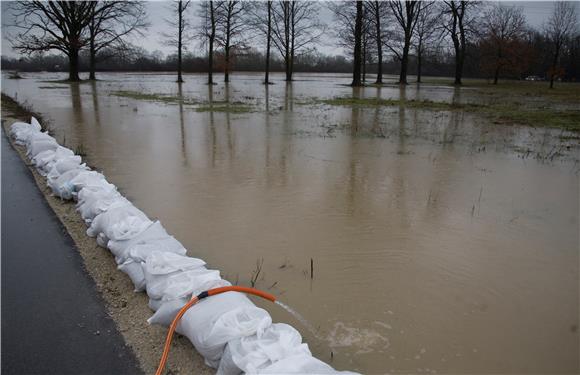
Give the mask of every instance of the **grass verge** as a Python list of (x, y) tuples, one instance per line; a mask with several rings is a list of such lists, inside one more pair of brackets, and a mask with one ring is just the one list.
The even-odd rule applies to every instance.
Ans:
[(28, 119), (25, 121), (30, 121), (30, 117), (35, 117), (41, 125), (43, 131), (47, 131), (52, 134), (50, 127), (50, 121), (45, 118), (40, 114), (32, 110), (31, 106), (25, 103), (19, 103), (11, 97), (3, 93), (1, 95), (1, 105), (7, 110), (14, 114), (15, 117), (19, 118)]

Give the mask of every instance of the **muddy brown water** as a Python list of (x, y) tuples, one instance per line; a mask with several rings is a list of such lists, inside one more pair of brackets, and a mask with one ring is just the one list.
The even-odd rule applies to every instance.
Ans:
[[(235, 75), (230, 87), (204, 85), (204, 75), (189, 75), (179, 88), (171, 74), (102, 74), (99, 82), (74, 85), (45, 82), (65, 78), (60, 74), (32, 73), (22, 80), (2, 79), (2, 91), (28, 103), (51, 120), (57, 139), (73, 149), (81, 143), (90, 164), (98, 166), (112, 183), (152, 218), (156, 218), (189, 249), (189, 255), (202, 258), (233, 282), (248, 285), (258, 262), (264, 261), (256, 286), (272, 292), (306, 319), (311, 330), (278, 306), (256, 302), (270, 311), (276, 321), (291, 323), (302, 332), (315, 355), (336, 367), (370, 373), (575, 373), (579, 371), (579, 222), (578, 142), (559, 130), (496, 125), (473, 114), (392, 107), (365, 108), (318, 105), (313, 99), (352, 95), (485, 103), (473, 90), (441, 86), (364, 88), (353, 93), (346, 75), (301, 74), (288, 86), (275, 74), (276, 85), (262, 86), (261, 75)], [(118, 90), (181, 96), (194, 100), (252, 104), (251, 113), (198, 112), (195, 105), (112, 96)]]

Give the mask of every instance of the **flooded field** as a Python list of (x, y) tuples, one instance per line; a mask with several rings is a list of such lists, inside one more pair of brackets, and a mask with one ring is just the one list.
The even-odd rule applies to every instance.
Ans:
[[(102, 74), (98, 83), (68, 84), (53, 82), (64, 75), (31, 72), (22, 80), (2, 79), (2, 91), (46, 116), (59, 142), (84, 153), (89, 163), (97, 167), (138, 207), (160, 222), (195, 255), (223, 272), (231, 282), (247, 285), (256, 278), (256, 287), (270, 291), (303, 316), (303, 323), (278, 306), (265, 306), (277, 321), (289, 322), (300, 330), (316, 355), (337, 368), (374, 373), (577, 373), (579, 369), (579, 229), (579, 135), (562, 130), (508, 125), (470, 111), (405, 106), (404, 101), (486, 105), (514, 99), (549, 108), (577, 109), (579, 104), (522, 97), (486, 95), (471, 87), (456, 89), (443, 85), (369, 87), (353, 91), (348, 75), (304, 74), (288, 86), (275, 74), (276, 85), (263, 86), (261, 75), (234, 75), (232, 84), (207, 86), (203, 75), (188, 75), (179, 87), (173, 75), (131, 74)], [(330, 100), (347, 97), (392, 100), (394, 105), (337, 105)]]

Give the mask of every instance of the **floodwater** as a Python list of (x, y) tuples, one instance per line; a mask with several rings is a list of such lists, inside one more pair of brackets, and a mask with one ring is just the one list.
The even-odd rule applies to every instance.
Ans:
[[(264, 305), (277, 321), (289, 322), (300, 330), (316, 355), (337, 368), (373, 373), (578, 373), (579, 369), (579, 221), (578, 140), (570, 141), (563, 131), (491, 124), (489, 120), (460, 112), (433, 112), (401, 107), (354, 108), (318, 104), (312, 99), (351, 96), (485, 102), (472, 90), (439, 86), (366, 88), (352, 91), (347, 75), (302, 74), (288, 86), (275, 74), (276, 85), (262, 86), (261, 75), (235, 75), (230, 85), (206, 86), (202, 75), (187, 75), (185, 84), (178, 86), (173, 75), (135, 74), (102, 74), (98, 83), (73, 85), (45, 81), (65, 76), (40, 72), (22, 80), (2, 79), (2, 91), (28, 103), (51, 120), (57, 139), (73, 149), (81, 144), (91, 165), (98, 166), (121, 191), (152, 218), (156, 218), (189, 249), (189, 255), (202, 258), (232, 281), (248, 286), (259, 262), (263, 262), (256, 286), (272, 293), (304, 317), (306, 326), (277, 305)], [(195, 105), (126, 98), (110, 94), (119, 90), (166, 94), (204, 101), (250, 102), (255, 110), (248, 113), (198, 112)]]

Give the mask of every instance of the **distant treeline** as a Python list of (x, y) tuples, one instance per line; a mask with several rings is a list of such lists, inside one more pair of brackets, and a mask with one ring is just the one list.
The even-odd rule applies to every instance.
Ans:
[[(177, 63), (177, 55), (164, 56), (160, 51), (150, 52), (139, 48), (121, 57), (114, 55), (107, 59), (97, 63), (97, 70), (104, 72), (156, 72), (175, 71)], [(68, 72), (68, 58), (61, 54), (40, 54), (28, 57), (14, 58), (2, 57), (2, 69), (29, 72), (47, 71), (52, 72)], [(295, 72), (306, 72), (352, 73), (352, 60), (342, 55), (330, 56), (319, 53), (309, 53), (295, 57)], [(522, 79), (528, 76), (536, 76), (545, 78), (551, 63), (546, 55), (540, 52), (547, 48), (545, 41), (539, 33), (531, 39), (533, 48), (532, 60), (527, 70), (511, 75), (512, 79)], [(454, 76), (454, 55), (450, 53), (429, 54), (423, 57), (423, 74), (430, 76)], [(563, 81), (578, 81), (580, 77), (580, 37), (577, 37), (563, 56), (561, 63), (565, 70)], [(233, 65), (233, 71), (262, 72), (266, 56), (259, 51), (251, 50), (243, 54), (236, 55)], [(480, 52), (476, 45), (469, 45), (465, 67), (465, 76), (473, 78), (491, 78), (480, 65)], [(183, 56), (183, 71), (193, 73), (207, 72), (208, 58), (188, 53)], [(399, 74), (400, 63), (395, 57), (383, 62), (383, 72), (387, 74)], [(270, 64), (271, 71), (284, 72), (285, 66), (282, 59), (272, 58)], [(89, 70), (89, 54), (80, 54), (80, 70), (85, 72)], [(218, 52), (214, 61), (215, 71), (220, 71), (223, 64), (223, 55)], [(416, 74), (417, 62), (415, 56), (410, 56), (409, 73)], [(376, 64), (368, 64), (367, 73), (376, 73)]]

